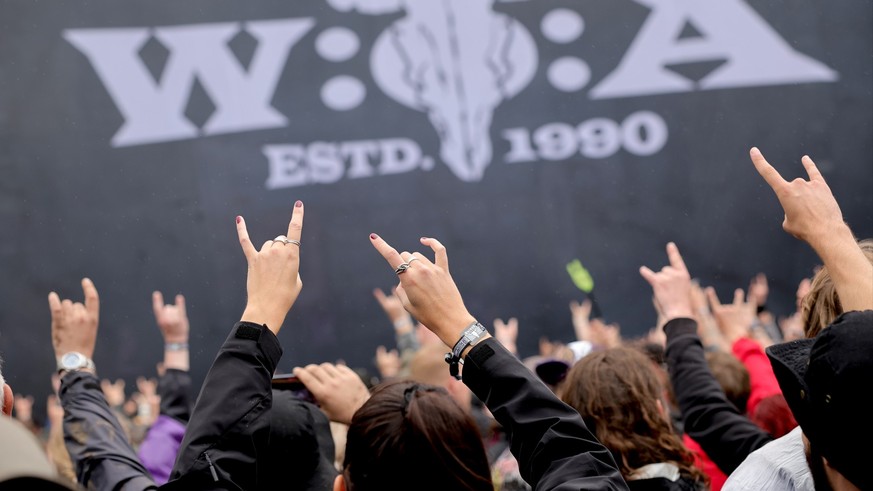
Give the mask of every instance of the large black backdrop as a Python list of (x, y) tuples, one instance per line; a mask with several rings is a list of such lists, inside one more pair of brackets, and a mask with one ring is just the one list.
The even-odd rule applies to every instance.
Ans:
[[(579, 258), (595, 278), (597, 296), (608, 319), (619, 322), (625, 335), (639, 335), (654, 324), (649, 288), (636, 272), (640, 265), (661, 266), (667, 240), (678, 242), (694, 275), (726, 296), (761, 270), (770, 276), (772, 308), (779, 313), (789, 312), (797, 283), (817, 262), (810, 250), (782, 232), (780, 207), (747, 160), (748, 147), (757, 144), (788, 179), (801, 175), (800, 156), (809, 152), (819, 163), (857, 235), (873, 237), (873, 9), (870, 2), (763, 1), (727, 2), (748, 5), (786, 45), (838, 74), (833, 80), (743, 84), (730, 88), (595, 98), (590, 90), (616, 69), (654, 9), (688, 2), (614, 0), (497, 2), (492, 8), (520, 21), (498, 33), (514, 35), (517, 86), (478, 109), (493, 110), (493, 121), (484, 127), (494, 153), (482, 175), (454, 172), (440, 155), (439, 113), (425, 101), (416, 109), (385, 93), (375, 75), (377, 38), (404, 18), (403, 2), (360, 2), (363, 12), (346, 11), (323, 2), (192, 0), (184, 2), (95, 0), (86, 2), (0, 2), (0, 272), (0, 352), (4, 359), (3, 373), (18, 392), (46, 393), (53, 365), (46, 295), (51, 290), (80, 300), (79, 278), (90, 275), (102, 295), (101, 323), (95, 359), (102, 377), (128, 377), (152, 372), (161, 355), (161, 339), (151, 316), (150, 292), (186, 293), (192, 325), (193, 374), (199, 382), (232, 324), (238, 319), (245, 303), (245, 264), (236, 240), (234, 216), (246, 215), (252, 238), (258, 243), (283, 232), (296, 198), (307, 204), (301, 272), (306, 285), (280, 336), (285, 352), (280, 368), (341, 358), (353, 365), (370, 366), (376, 345), (392, 343), (392, 331), (370, 292), (375, 287), (390, 288), (395, 277), (367, 241), (373, 230), (401, 249), (416, 250), (419, 235), (437, 236), (448, 246), (454, 276), (472, 313), (488, 323), (495, 317), (519, 317), (521, 353), (532, 353), (540, 336), (569, 340), (571, 332), (567, 302), (583, 297), (567, 275), (565, 264)], [(291, 48), (270, 102), (288, 121), (271, 127), (139, 144), (112, 143), (126, 117), (83, 48), (71, 41), (81, 29), (140, 28), (270, 19), (310, 18), (313, 24)], [(265, 184), (271, 172), (264, 146), (389, 139), (409, 139), (434, 160), (408, 172), (301, 185)], [(527, 128), (532, 134), (548, 123), (576, 124), (603, 117), (620, 123), (640, 111), (663, 121), (670, 136), (650, 155), (619, 148), (598, 159), (579, 153), (550, 161), (542, 155), (512, 164), (506, 129)], [(216, 105), (207, 84), (198, 80), (185, 107), (187, 118), (201, 127)], [(472, 39), (462, 2), (442, 2), (440, 14), (456, 14), (457, 32), (432, 41), (437, 49)], [(143, 60), (159, 68), (168, 53), (153, 45), (139, 52)], [(471, 87), (484, 79), (459, 64), (450, 75)], [(706, 40), (707, 25), (692, 21), (679, 36)], [(250, 37), (234, 41), (233, 51), (241, 60), (258, 46)], [(318, 51), (319, 34), (336, 26), (349, 28), (323, 41), (337, 49)], [(697, 64), (684, 74), (692, 79), (704, 77), (715, 65)], [(335, 94), (324, 96), (327, 80), (350, 74)], [(553, 60), (578, 56), (590, 70), (590, 81), (577, 61), (554, 67)], [(456, 87), (441, 99), (446, 107), (461, 99)], [(656, 137), (649, 126), (635, 135), (637, 140)], [(497, 85), (467, 96), (494, 96)], [(525, 40), (535, 42), (533, 58), (524, 52)], [(480, 151), (489, 143), (471, 130)], [(407, 27), (427, 25), (409, 18)], [(366, 97), (353, 97), (363, 85)], [(548, 12), (567, 9), (547, 20)]]

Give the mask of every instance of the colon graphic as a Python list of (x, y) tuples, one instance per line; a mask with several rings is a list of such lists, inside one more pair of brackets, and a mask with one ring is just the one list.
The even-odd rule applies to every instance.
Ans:
[(492, 158), (490, 130), (493, 112), (500, 103), (516, 95), (529, 84), (537, 68), (537, 52), (535, 43), (526, 29), (517, 21), (492, 9), (494, 0), (327, 0), (335, 9), (377, 15), (405, 12), (406, 16), (399, 19), (377, 38), (371, 53), (371, 69), (375, 82), (386, 95), (406, 106), (426, 113), (440, 139), (440, 158), (459, 178), (466, 181), (479, 181)]

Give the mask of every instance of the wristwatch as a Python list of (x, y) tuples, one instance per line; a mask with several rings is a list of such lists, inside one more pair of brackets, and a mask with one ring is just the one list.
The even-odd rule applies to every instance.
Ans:
[(83, 354), (78, 352), (68, 352), (60, 357), (58, 361), (58, 372), (60, 373), (84, 369), (95, 369), (95, 365), (92, 360)]

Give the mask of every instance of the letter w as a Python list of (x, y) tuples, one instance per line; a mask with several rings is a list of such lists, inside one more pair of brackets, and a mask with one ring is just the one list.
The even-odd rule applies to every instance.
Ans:
[(286, 126), (288, 120), (270, 104), (291, 49), (315, 24), (311, 18), (247, 22), (244, 28), (258, 43), (248, 70), (244, 68), (228, 46), (228, 42), (243, 29), (243, 23), (217, 23), (154, 28), (153, 34), (170, 52), (160, 80), (156, 82), (140, 57), (139, 52), (153, 33), (146, 28), (73, 29), (64, 31), (64, 38), (88, 58), (125, 120), (112, 139), (112, 145), (116, 147), (192, 138), (200, 135), (199, 129), (184, 116), (195, 78), (197, 78), (217, 109), (203, 125), (203, 135), (209, 135)]

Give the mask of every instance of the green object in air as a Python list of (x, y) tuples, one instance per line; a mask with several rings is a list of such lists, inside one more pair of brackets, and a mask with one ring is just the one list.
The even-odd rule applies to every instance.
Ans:
[(587, 294), (592, 292), (594, 288), (594, 281), (592, 276), (589, 272), (578, 259), (574, 259), (573, 261), (567, 264), (566, 269), (576, 287)]

